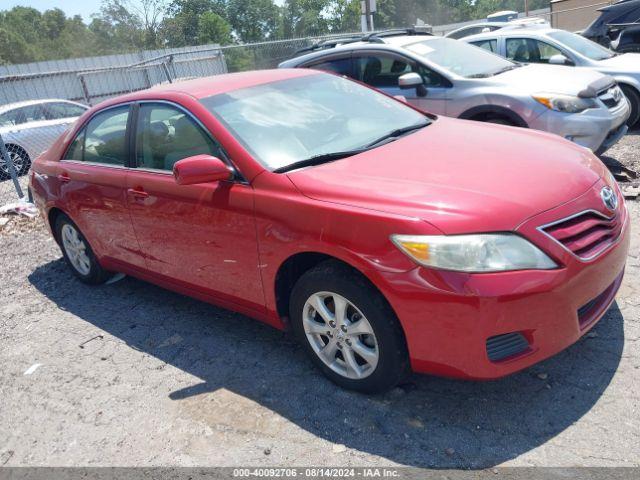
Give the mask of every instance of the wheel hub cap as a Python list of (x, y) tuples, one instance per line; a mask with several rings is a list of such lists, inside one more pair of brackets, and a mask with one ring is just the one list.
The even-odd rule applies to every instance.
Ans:
[(88, 275), (91, 267), (90, 260), (86, 250), (86, 245), (76, 229), (69, 224), (65, 224), (62, 228), (61, 232), (63, 247), (68, 258), (71, 264), (77, 271), (83, 275)]
[(353, 379), (361, 379), (370, 375), (376, 368), (379, 358), (379, 351), (377, 341), (372, 326), (355, 304), (338, 294), (331, 292), (319, 292), (310, 296), (305, 303), (303, 311), (303, 325), (307, 340), (318, 357), (331, 369), (342, 376)]

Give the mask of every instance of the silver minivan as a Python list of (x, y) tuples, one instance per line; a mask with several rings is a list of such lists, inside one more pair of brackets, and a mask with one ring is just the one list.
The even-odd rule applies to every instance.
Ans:
[(619, 90), (613, 78), (594, 71), (542, 65), (525, 66), (460, 41), (423, 34), (411, 30), (386, 32), (323, 42), (308, 48), (298, 56), (279, 64), (281, 68), (316, 68), (348, 76), (395, 96), (402, 95), (413, 105), (429, 112), (455, 117), (537, 129), (555, 133), (599, 153), (603, 152), (618, 141), (627, 131), (626, 121), (630, 112), (628, 101), (620, 94), (615, 104), (606, 104), (605, 99), (611, 90)]

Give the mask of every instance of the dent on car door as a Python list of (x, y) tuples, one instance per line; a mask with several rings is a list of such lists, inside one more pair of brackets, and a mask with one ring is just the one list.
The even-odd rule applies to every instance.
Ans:
[(144, 269), (145, 261), (137, 243), (129, 214), (125, 190), (127, 160), (129, 155), (127, 129), (130, 106), (124, 105), (106, 109), (94, 115), (76, 135), (59, 164), (57, 175), (61, 205), (70, 216), (78, 225), (99, 257), (106, 261), (123, 263)]
[(127, 178), (128, 202), (137, 238), (146, 255), (148, 269), (170, 280), (224, 300), (238, 303), (255, 310), (264, 310), (264, 298), (258, 265), (257, 242), (253, 206), (254, 196), (252, 187), (244, 182), (224, 181), (190, 185), (177, 185), (172, 174), (173, 165), (179, 160), (204, 153), (225, 160), (225, 154), (206, 130), (183, 109), (166, 103), (140, 103), (137, 118), (135, 168), (130, 171)]
[[(426, 111), (438, 114), (446, 114), (446, 106), (449, 95), (449, 84), (442, 76), (425, 66), (416, 63), (404, 57), (386, 54), (372, 53), (364, 53), (353, 57), (356, 79), (381, 90), (392, 96), (402, 95), (412, 104)], [(423, 79), (426, 92), (421, 89), (401, 89), (398, 84), (400, 76), (412, 72), (420, 74)]]

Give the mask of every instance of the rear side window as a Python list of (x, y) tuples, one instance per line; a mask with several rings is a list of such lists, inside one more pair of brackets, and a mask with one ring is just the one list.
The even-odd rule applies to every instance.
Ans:
[(23, 123), (27, 123), (32, 122), (41, 121), (46, 119), (43, 106), (40, 104), (36, 105), (33, 105), (21, 108), (18, 116), (22, 116)]
[(136, 144), (136, 164), (140, 167), (172, 171), (173, 166), (176, 162), (185, 158), (201, 154), (211, 155), (223, 159), (222, 153), (210, 136), (189, 116), (181, 110), (172, 106), (164, 104), (142, 104), (139, 109)]
[(330, 72), (340, 75), (351, 77), (353, 77), (352, 68), (352, 63), (351, 58), (342, 58), (326, 61), (321, 63), (317, 63), (309, 66), (309, 68)]
[(86, 109), (78, 105), (73, 104), (64, 102), (54, 102), (46, 105), (47, 113), (47, 117), (52, 120), (60, 119), (77, 117), (83, 114)]
[(14, 109), (0, 115), (0, 126), (15, 126), (37, 121), (45, 120), (44, 109), (43, 111), (42, 105), (33, 105)]
[(495, 39), (491, 39), (489, 40), (485, 40), (473, 42), (470, 42), (471, 44), (489, 51), (495, 53), (497, 52), (497, 40)]
[(115, 165), (125, 165), (127, 154), (127, 125), (129, 113), (129, 105), (106, 110), (95, 115), (78, 134), (67, 150), (64, 159)]

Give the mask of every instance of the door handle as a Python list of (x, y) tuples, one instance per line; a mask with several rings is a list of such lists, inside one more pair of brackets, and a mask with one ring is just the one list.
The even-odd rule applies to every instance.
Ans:
[(140, 189), (130, 188), (127, 190), (128, 194), (129, 194), (137, 198), (146, 198), (150, 195), (148, 193)]
[(63, 183), (67, 183), (71, 180), (69, 176), (65, 171), (64, 173), (58, 174), (57, 177), (58, 180)]

